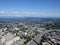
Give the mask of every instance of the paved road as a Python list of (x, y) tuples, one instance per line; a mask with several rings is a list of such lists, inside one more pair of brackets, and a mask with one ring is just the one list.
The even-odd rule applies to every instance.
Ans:
[(39, 34), (30, 42), (31, 43), (27, 45), (38, 45), (40, 41), (41, 37), (43, 34), (41, 34), (43, 33)]
[[(42, 32), (35, 37), (29, 45), (39, 45), (40, 42), (42, 38), (41, 38), (45, 33), (53, 31), (54, 30), (47, 30), (43, 32)], [(56, 30), (59, 31), (60, 31), (60, 30)]]
[(41, 33), (37, 35), (30, 43), (30, 44), (27, 45), (38, 45), (40, 42), (41, 38), (43, 34), (44, 33)]

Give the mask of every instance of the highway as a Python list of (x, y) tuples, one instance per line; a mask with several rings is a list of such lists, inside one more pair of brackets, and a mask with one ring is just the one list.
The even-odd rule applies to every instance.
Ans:
[[(35, 37), (30, 43), (29, 45), (41, 45), (39, 44), (42, 38), (41, 37), (46, 33), (53, 31), (54, 30), (47, 30), (43, 32), (42, 32)], [(56, 31), (60, 31), (60, 30), (56, 30)]]

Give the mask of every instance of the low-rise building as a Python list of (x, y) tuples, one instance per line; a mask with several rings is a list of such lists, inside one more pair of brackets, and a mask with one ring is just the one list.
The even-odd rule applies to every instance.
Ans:
[[(10, 33), (5, 34), (4, 36), (0, 36), (2, 37), (0, 40), (1, 43), (5, 45), (11, 45), (17, 41), (20, 41), (21, 43), (21, 40), (19, 36), (14, 35)], [(22, 43), (23, 45), (23, 40)]]
[(42, 42), (42, 45), (51, 45), (47, 42)]

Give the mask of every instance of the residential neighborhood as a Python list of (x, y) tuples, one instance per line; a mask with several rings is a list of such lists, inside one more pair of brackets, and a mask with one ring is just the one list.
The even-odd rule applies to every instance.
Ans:
[[(0, 45), (34, 45), (34, 43), (37, 43), (35, 45), (37, 44), (37, 45), (39, 44), (39, 45), (51, 45), (52, 44), (52, 45), (55, 45), (55, 44), (60, 44), (59, 42), (60, 42), (60, 32), (58, 27), (52, 27), (53, 26), (57, 24), (58, 25), (58, 23), (53, 22), (52, 20), (51, 22), (39, 22), (39, 23), (38, 22), (31, 22), (31, 23), (30, 22), (12, 22), (13, 23), (9, 22), (9, 23), (0, 23)], [(32, 43), (34, 41), (34, 43)], [(55, 24), (53, 25), (53, 24)], [(53, 29), (53, 28), (55, 28)], [(52, 27), (52, 28), (51, 27)], [(58, 29), (57, 29), (58, 28)]]

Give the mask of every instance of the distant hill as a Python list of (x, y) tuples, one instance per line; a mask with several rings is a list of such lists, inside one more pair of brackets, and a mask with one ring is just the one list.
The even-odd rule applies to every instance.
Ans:
[(32, 17), (0, 17), (0, 22), (15, 22), (26, 21), (46, 21), (53, 20), (60, 21), (60, 18), (44, 18)]

